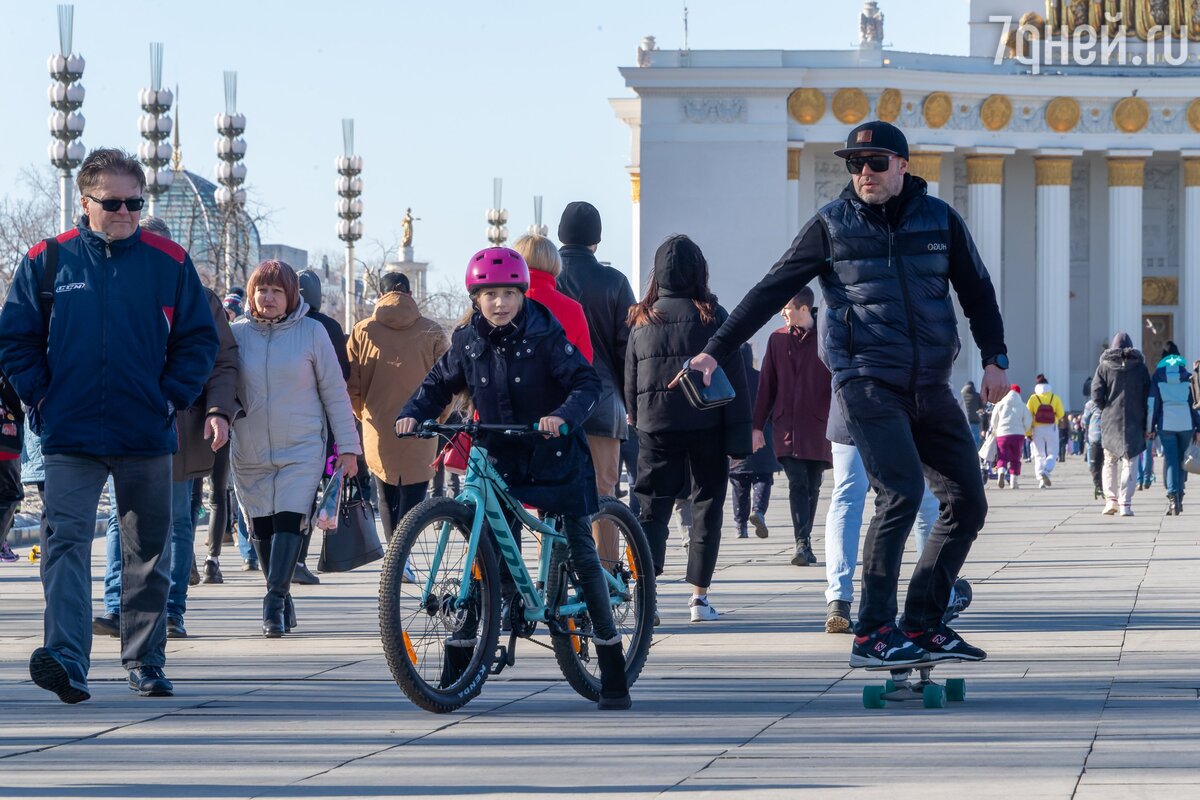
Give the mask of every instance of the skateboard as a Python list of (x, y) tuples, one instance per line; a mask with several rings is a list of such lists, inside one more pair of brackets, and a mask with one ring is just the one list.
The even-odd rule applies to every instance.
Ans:
[[(885, 708), (888, 701), (921, 701), (925, 708), (944, 708), (947, 701), (960, 702), (965, 700), (966, 690), (966, 679), (958, 678), (947, 679), (944, 685), (936, 683), (931, 677), (932, 670), (938, 666), (949, 663), (961, 663), (966, 659), (946, 658), (931, 662), (898, 668), (884, 666), (864, 667), (866, 671), (890, 671), (891, 677), (882, 685), (868, 685), (863, 688), (863, 703), (865, 708)], [(914, 680), (912, 674), (914, 669), (920, 676)]]

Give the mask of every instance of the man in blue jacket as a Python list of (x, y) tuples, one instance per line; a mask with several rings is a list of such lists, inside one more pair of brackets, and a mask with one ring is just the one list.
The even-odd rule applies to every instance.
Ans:
[(163, 672), (166, 599), (170, 585), (169, 558), (163, 558), (171, 527), (172, 455), (177, 447), (175, 412), (194, 403), (214, 365), (219, 342), (198, 276), (185, 250), (168, 240), (142, 231), (138, 226), (145, 182), (141, 165), (131, 156), (117, 149), (97, 149), (84, 160), (77, 177), (83, 215), (77, 228), (34, 246), (20, 264), (0, 316), (0, 362), (29, 411), (45, 455), (45, 502), (48, 530), (43, 577), (45, 599), (44, 645), (33, 652), (29, 671), (34, 682), (68, 704), (87, 700), (92, 635), (90, 566), (97, 502), (110, 473), (114, 478), (122, 544), (121, 656), (131, 689), (145, 696), (169, 696), (174, 688)]

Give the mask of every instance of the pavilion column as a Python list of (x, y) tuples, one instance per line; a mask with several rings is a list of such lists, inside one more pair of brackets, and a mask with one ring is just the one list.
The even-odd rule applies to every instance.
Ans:
[[(1004, 155), (971, 155), (966, 158), (968, 193), (968, 216), (967, 225), (983, 263), (989, 273), (1002, 315), (1004, 310), (1002, 286), (1003, 199), (1002, 188)], [(976, 376), (981, 369), (979, 351), (969, 332), (964, 337), (963, 358), (970, 376)]]
[(908, 165), (908, 172), (924, 179), (928, 185), (928, 196), (939, 197), (941, 167), (943, 153), (937, 152), (915, 151), (910, 154)]
[(1182, 274), (1182, 288), (1179, 320), (1183, 325), (1183, 356), (1190, 361), (1200, 359), (1200, 157), (1190, 156), (1183, 159), (1184, 171), (1184, 238)]
[(1108, 162), (1109, 209), (1108, 214), (1109, 253), (1109, 271), (1108, 336), (1120, 330), (1129, 333), (1136, 347), (1141, 347), (1142, 332), (1143, 193), (1145, 158), (1125, 155), (1109, 155)]
[(632, 216), (631, 225), (632, 257), (630, 268), (635, 297), (641, 297), (643, 287), (640, 264), (640, 171), (630, 171)]
[(800, 217), (800, 167), (802, 148), (789, 144), (787, 151), (787, 213), (785, 239), (789, 242), (798, 234), (802, 221)]
[(1047, 156), (1035, 158), (1037, 223), (1036, 232), (1036, 318), (1037, 362), (1029, 372), (1044, 372), (1060, 393), (1065, 393), (1070, 384), (1070, 192), (1072, 161), (1071, 157)]

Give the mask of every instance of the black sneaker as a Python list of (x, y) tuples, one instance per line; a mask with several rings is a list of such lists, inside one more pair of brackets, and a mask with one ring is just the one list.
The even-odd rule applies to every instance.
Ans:
[(956, 659), (971, 661), (981, 661), (987, 659), (987, 652), (969, 644), (964, 640), (947, 625), (943, 623), (939, 626), (922, 631), (906, 633), (908, 639), (927, 652), (931, 660)]
[(187, 638), (188, 636), (182, 617), (172, 616), (168, 616), (166, 624), (167, 639), (180, 639)]
[(885, 625), (867, 635), (855, 636), (848, 664), (852, 667), (902, 667), (931, 662), (930, 654), (916, 644), (892, 625)]
[(116, 638), (120, 638), (120, 618), (119, 613), (113, 612), (108, 612), (103, 615), (93, 618), (92, 628), (94, 635), (110, 636)]

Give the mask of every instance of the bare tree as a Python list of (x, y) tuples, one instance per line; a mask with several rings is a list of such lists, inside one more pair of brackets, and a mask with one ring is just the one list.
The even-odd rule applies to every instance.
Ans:
[(42, 167), (31, 165), (22, 169), (19, 176), (19, 183), (25, 190), (21, 196), (6, 195), (0, 199), (0, 288), (6, 294), (13, 276), (23, 257), (36, 243), (57, 233), (59, 206), (56, 175), (49, 166)]
[(453, 330), (471, 308), (470, 297), (461, 285), (448, 276), (443, 276), (436, 290), (428, 292), (419, 307), (423, 315), (438, 322), (446, 330)]

